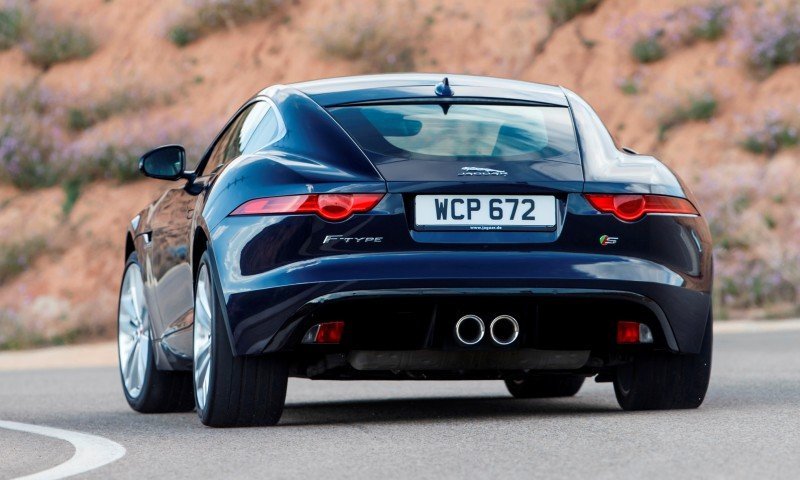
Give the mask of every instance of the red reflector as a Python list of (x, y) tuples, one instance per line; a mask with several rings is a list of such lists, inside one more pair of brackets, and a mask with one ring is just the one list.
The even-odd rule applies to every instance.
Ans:
[(635, 344), (640, 342), (640, 325), (638, 322), (622, 321), (617, 322), (617, 333), (616, 338), (617, 344)]
[(341, 221), (356, 213), (362, 213), (370, 210), (376, 206), (385, 194), (311, 194), (305, 195), (261, 198), (249, 201), (235, 209), (231, 214), (235, 216), (242, 215), (284, 214), (303, 213), (314, 213), (326, 220), (335, 221)]
[(607, 194), (584, 194), (588, 202), (597, 210), (604, 213), (611, 213), (622, 221), (635, 221), (647, 214), (680, 214), (699, 215), (698, 211), (687, 199), (658, 195)]
[(331, 344), (338, 344), (341, 340), (344, 327), (344, 322), (340, 321), (328, 322), (320, 324), (315, 337), (314, 343)]

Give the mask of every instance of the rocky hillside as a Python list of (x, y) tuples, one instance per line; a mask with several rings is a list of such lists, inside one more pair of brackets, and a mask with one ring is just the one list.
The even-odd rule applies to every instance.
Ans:
[(126, 221), (162, 190), (163, 184), (137, 179), (135, 157), (152, 146), (168, 142), (186, 143), (194, 159), (226, 118), (252, 93), (270, 84), (369, 72), (410, 71), (479, 74), (558, 84), (577, 91), (593, 104), (621, 144), (659, 157), (683, 175), (698, 196), (711, 222), (717, 246), (717, 314), (725, 316), (783, 316), (797, 314), (800, 284), (800, 191), (794, 187), (800, 183), (800, 4), (795, 0), (754, 1), (622, 0), (496, 0), (492, 2), (453, 0), (339, 1), (329, 0), (7, 0), (0, 2), (0, 250), (0, 348), (108, 336), (113, 330)]

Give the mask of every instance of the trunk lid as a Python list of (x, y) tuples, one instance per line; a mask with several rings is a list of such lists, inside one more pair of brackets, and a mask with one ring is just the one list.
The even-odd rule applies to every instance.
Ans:
[(426, 99), (405, 103), (371, 103), (328, 108), (329, 112), (361, 148), (387, 183), (388, 193), (402, 195), (410, 234), (415, 241), (423, 243), (474, 243), (488, 240), (497, 243), (534, 243), (555, 241), (564, 225), (568, 195), (583, 191), (584, 177), (575, 129), (569, 109), (565, 106), (500, 102), (483, 99), (433, 101)]

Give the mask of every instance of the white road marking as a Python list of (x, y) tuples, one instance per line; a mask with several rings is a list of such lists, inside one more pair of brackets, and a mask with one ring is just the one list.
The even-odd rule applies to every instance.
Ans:
[(800, 331), (800, 319), (787, 319), (785, 320), (741, 320), (715, 321), (714, 326), (714, 333), (717, 334), (758, 333), (775, 332), (796, 331)]
[(48, 427), (0, 420), (0, 428), (30, 433), (63, 440), (72, 444), (75, 449), (74, 455), (67, 461), (55, 467), (30, 475), (20, 477), (15, 480), (55, 480), (65, 478), (92, 470), (113, 462), (124, 456), (126, 451), (122, 445), (102, 437), (83, 433)]

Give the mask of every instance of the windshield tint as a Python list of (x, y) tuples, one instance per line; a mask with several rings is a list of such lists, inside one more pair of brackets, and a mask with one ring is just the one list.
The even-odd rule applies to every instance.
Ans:
[(351, 106), (331, 108), (330, 113), (376, 163), (398, 158), (423, 158), (431, 160), (459, 160), (472, 161), (482, 159), (517, 161), (556, 159), (560, 157), (564, 161), (577, 161), (577, 143), (570, 113), (566, 107), (474, 104), (396, 104), (390, 105)]

